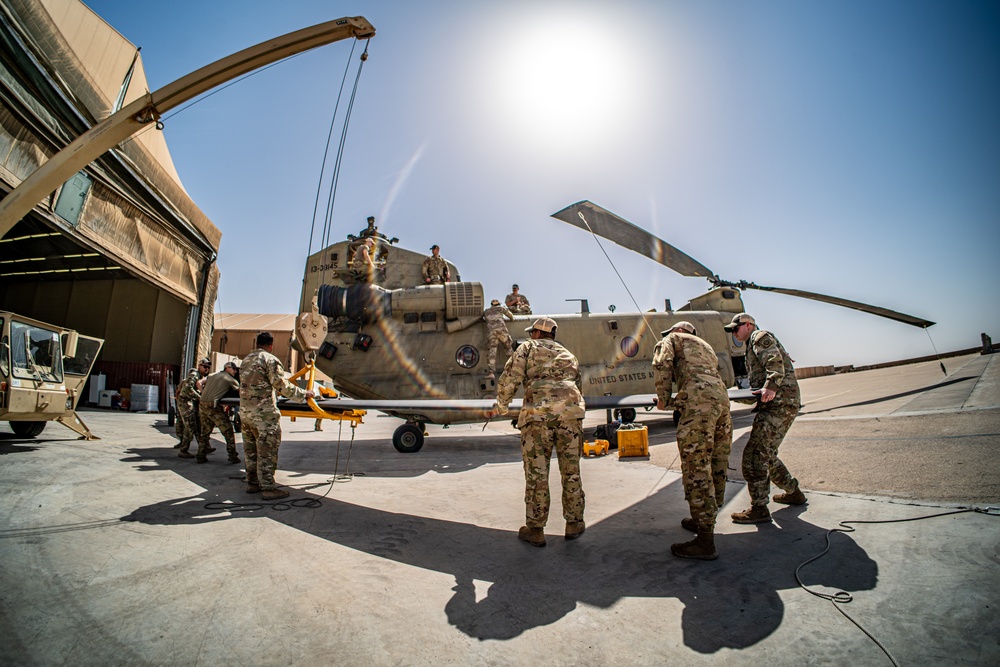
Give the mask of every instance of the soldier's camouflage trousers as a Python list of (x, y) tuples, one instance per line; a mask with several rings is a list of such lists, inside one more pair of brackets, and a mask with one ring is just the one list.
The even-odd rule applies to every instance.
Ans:
[(785, 404), (767, 407), (756, 412), (749, 440), (744, 450), (742, 462), (742, 474), (747, 483), (748, 490), (753, 506), (764, 506), (768, 504), (771, 482), (786, 492), (794, 492), (798, 487), (798, 483), (776, 454), (780, 445), (796, 416), (800, 407), (796, 404)]
[(526, 486), (525, 490), (526, 524), (529, 528), (544, 528), (547, 522), (551, 499), (549, 485), (549, 465), (554, 448), (557, 454), (562, 487), (563, 516), (567, 522), (583, 522), (585, 499), (580, 473), (580, 461), (583, 443), (582, 420), (556, 420), (530, 422), (521, 428), (522, 455), (524, 466)]
[(257, 411), (245, 408), (241, 405), (241, 418), (247, 480), (248, 484), (258, 484), (262, 490), (272, 490), (276, 488), (274, 474), (277, 467), (278, 451), (281, 441), (280, 414), (276, 411)]
[(225, 411), (219, 407), (200, 405), (199, 410), (199, 419), (200, 427), (198, 437), (198, 457), (203, 458), (207, 456), (207, 451), (210, 446), (210, 436), (214, 428), (218, 428), (225, 440), (228, 455), (231, 460), (237, 456), (234, 429)]
[(180, 450), (185, 452), (189, 450), (190, 445), (192, 441), (197, 435), (197, 419), (198, 405), (196, 401), (184, 400), (177, 400), (177, 422), (179, 422), (179, 426), (177, 426), (177, 434), (180, 441)]
[(512, 356), (513, 352), (512, 341), (510, 336), (506, 329), (494, 331), (489, 332), (487, 337), (488, 359), (488, 365), (487, 367), (490, 372), (494, 372), (496, 367), (496, 358), (498, 346), (503, 345), (508, 358)]
[(732, 441), (732, 427), (728, 398), (724, 397), (720, 400), (688, 401), (683, 407), (676, 434), (681, 463), (684, 492), (690, 508), (691, 517), (702, 526), (714, 527), (718, 509), (724, 502), (728, 464)]

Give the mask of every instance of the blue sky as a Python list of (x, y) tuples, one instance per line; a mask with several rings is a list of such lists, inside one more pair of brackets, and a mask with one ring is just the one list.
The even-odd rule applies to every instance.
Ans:
[[(675, 245), (728, 279), (820, 292), (883, 306), (939, 322), (929, 331), (939, 352), (978, 346), (981, 331), (1000, 339), (1000, 300), (994, 293), (1000, 239), (1000, 3), (917, 0), (548, 2), (515, 0), (212, 2), (176, 0), (168, 5), (95, 0), (86, 4), (139, 47), (154, 90), (210, 62), (265, 39), (342, 16), (364, 15), (377, 29), (355, 102), (333, 217), (333, 239), (358, 231), (373, 214), (382, 230), (416, 251), (438, 243), (466, 280), (481, 281), (489, 298), (502, 298), (517, 281), (537, 312), (574, 312), (570, 298), (588, 298), (592, 311), (636, 309), (593, 237), (548, 216), (572, 202), (588, 198)], [(166, 140), (188, 193), (222, 231), (219, 312), (282, 312), (296, 311), (326, 137), (352, 42), (344, 41), (291, 59), (204, 100), (166, 121)], [(926, 332), (866, 314), (785, 296), (748, 291), (743, 300), (760, 325), (775, 332), (800, 366), (879, 362), (934, 353)], [(685, 278), (605, 241), (605, 248), (643, 310), (684, 303), (709, 287), (703, 279)]]

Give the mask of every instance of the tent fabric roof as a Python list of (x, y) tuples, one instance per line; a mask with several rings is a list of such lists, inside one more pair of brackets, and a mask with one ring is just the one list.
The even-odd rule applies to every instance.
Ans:
[[(123, 104), (127, 105), (147, 93), (149, 89), (141, 56), (137, 54), (137, 47), (119, 33), (88, 7), (78, 0), (39, 0), (72, 52), (79, 66), (101, 99), (84, 99), (87, 109), (98, 121), (110, 116), (134, 57), (135, 66)], [(174, 165), (162, 132), (143, 132), (132, 138), (149, 152), (177, 185), (183, 187)]]
[(214, 326), (216, 331), (267, 331), (271, 332), (280, 331), (294, 331), (296, 315), (290, 314), (263, 314), (221, 313), (215, 312)]

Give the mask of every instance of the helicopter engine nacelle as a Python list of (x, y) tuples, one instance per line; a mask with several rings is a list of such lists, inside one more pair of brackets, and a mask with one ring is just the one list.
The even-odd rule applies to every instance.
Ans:
[(467, 283), (449, 283), (442, 285), (430, 285), (390, 290), (371, 284), (358, 284), (345, 287), (321, 285), (317, 295), (317, 306), (321, 315), (335, 319), (343, 317), (367, 324), (392, 316), (393, 313), (443, 311), (445, 320), (455, 320), (481, 317), (484, 307), (484, 292), (480, 282)]
[(376, 285), (366, 284), (357, 284), (347, 287), (320, 285), (317, 294), (317, 307), (321, 315), (335, 319), (344, 318), (360, 321), (366, 324), (374, 322), (391, 315), (390, 291)]

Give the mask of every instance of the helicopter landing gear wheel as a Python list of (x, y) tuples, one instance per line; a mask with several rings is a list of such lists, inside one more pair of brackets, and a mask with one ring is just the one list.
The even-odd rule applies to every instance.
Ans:
[(393, 435), (393, 446), (401, 453), (414, 453), (418, 451), (422, 448), (424, 439), (424, 431), (420, 426), (408, 422), (397, 428)]
[(613, 412), (616, 419), (620, 419), (624, 423), (631, 423), (635, 421), (636, 417), (636, 410), (632, 408), (626, 408), (622, 409), (617, 409)]

